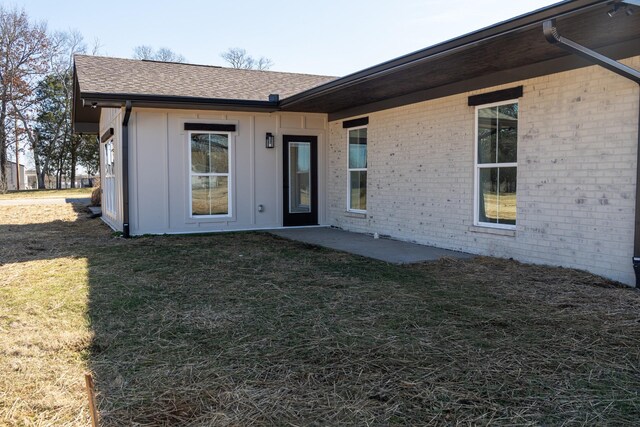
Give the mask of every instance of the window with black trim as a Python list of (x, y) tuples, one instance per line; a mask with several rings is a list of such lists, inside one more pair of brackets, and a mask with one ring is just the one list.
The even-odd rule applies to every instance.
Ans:
[(367, 126), (362, 126), (348, 129), (348, 165), (347, 170), (348, 178), (347, 210), (352, 212), (365, 213), (367, 208)]
[(190, 203), (191, 217), (226, 217), (231, 215), (231, 187), (230, 164), (232, 144), (230, 133), (220, 132), (192, 131), (189, 134), (190, 184)]
[(514, 229), (516, 224), (517, 202), (516, 198), (517, 188), (517, 156), (518, 134), (518, 102), (514, 100), (480, 106), (476, 107), (476, 117), (477, 135), (476, 139), (475, 194), (475, 225), (486, 226), (501, 228)]

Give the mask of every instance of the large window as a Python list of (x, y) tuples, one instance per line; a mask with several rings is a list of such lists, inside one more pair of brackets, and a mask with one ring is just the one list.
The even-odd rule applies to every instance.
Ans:
[(189, 132), (190, 155), (191, 215), (195, 217), (204, 216), (208, 217), (219, 216), (230, 216), (231, 212), (230, 181), (230, 133), (202, 132)]
[(503, 228), (515, 228), (516, 220), (517, 154), (518, 126), (518, 102), (509, 101), (496, 104), (481, 106), (476, 108), (477, 118), (476, 184), (476, 211), (475, 224)]
[(367, 127), (360, 127), (348, 129), (348, 203), (347, 210), (362, 213), (366, 212), (367, 200)]

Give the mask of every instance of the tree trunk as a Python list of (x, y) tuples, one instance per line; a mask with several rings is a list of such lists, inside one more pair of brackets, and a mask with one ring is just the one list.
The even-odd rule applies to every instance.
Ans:
[(46, 189), (43, 168), (41, 162), (38, 136), (27, 129), (27, 134), (31, 142), (31, 146), (33, 154), (36, 174), (37, 180), (37, 189)]
[(50, 164), (49, 160), (40, 161), (40, 159), (38, 162), (40, 166), (40, 170), (41, 171), (37, 172), (38, 178), (38, 188), (41, 189), (46, 189), (47, 187), (47, 181), (46, 179), (48, 174), (50, 174)]
[(5, 126), (7, 114), (7, 90), (6, 85), (3, 85), (2, 96), (0, 100), (1, 105), (0, 108), (0, 193), (5, 193), (8, 187), (6, 172), (7, 158), (7, 135)]
[(44, 174), (42, 170), (41, 164), (37, 153), (35, 149), (34, 152), (34, 161), (37, 180), (37, 188), (40, 189), (44, 189), (45, 187), (44, 178)]
[(77, 147), (73, 147), (72, 149), (70, 163), (71, 163), (70, 168), (71, 166), (70, 175), (70, 188), (76, 188), (75, 183), (76, 172), (77, 156)]

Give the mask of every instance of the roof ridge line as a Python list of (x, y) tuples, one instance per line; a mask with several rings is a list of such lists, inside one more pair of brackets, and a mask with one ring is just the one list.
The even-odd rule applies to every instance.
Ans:
[(209, 68), (213, 68), (225, 70), (234, 70), (246, 72), (282, 74), (287, 75), (322, 77), (337, 79), (340, 76), (334, 76), (317, 74), (282, 71), (247, 69), (205, 64), (199, 64), (184, 62), (163, 61), (148, 59), (122, 58), (121, 57), (98, 55), (76, 54), (73, 57), (98, 58), (112, 60), (117, 60), (131, 62), (153, 63), (160, 64), (166, 64), (180, 66), (187, 66)]

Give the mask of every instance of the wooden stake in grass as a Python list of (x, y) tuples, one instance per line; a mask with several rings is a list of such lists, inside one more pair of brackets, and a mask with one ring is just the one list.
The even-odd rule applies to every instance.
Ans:
[(88, 396), (90, 413), (91, 415), (92, 427), (98, 427), (98, 415), (95, 402), (94, 384), (93, 379), (91, 373), (85, 373), (85, 379)]

